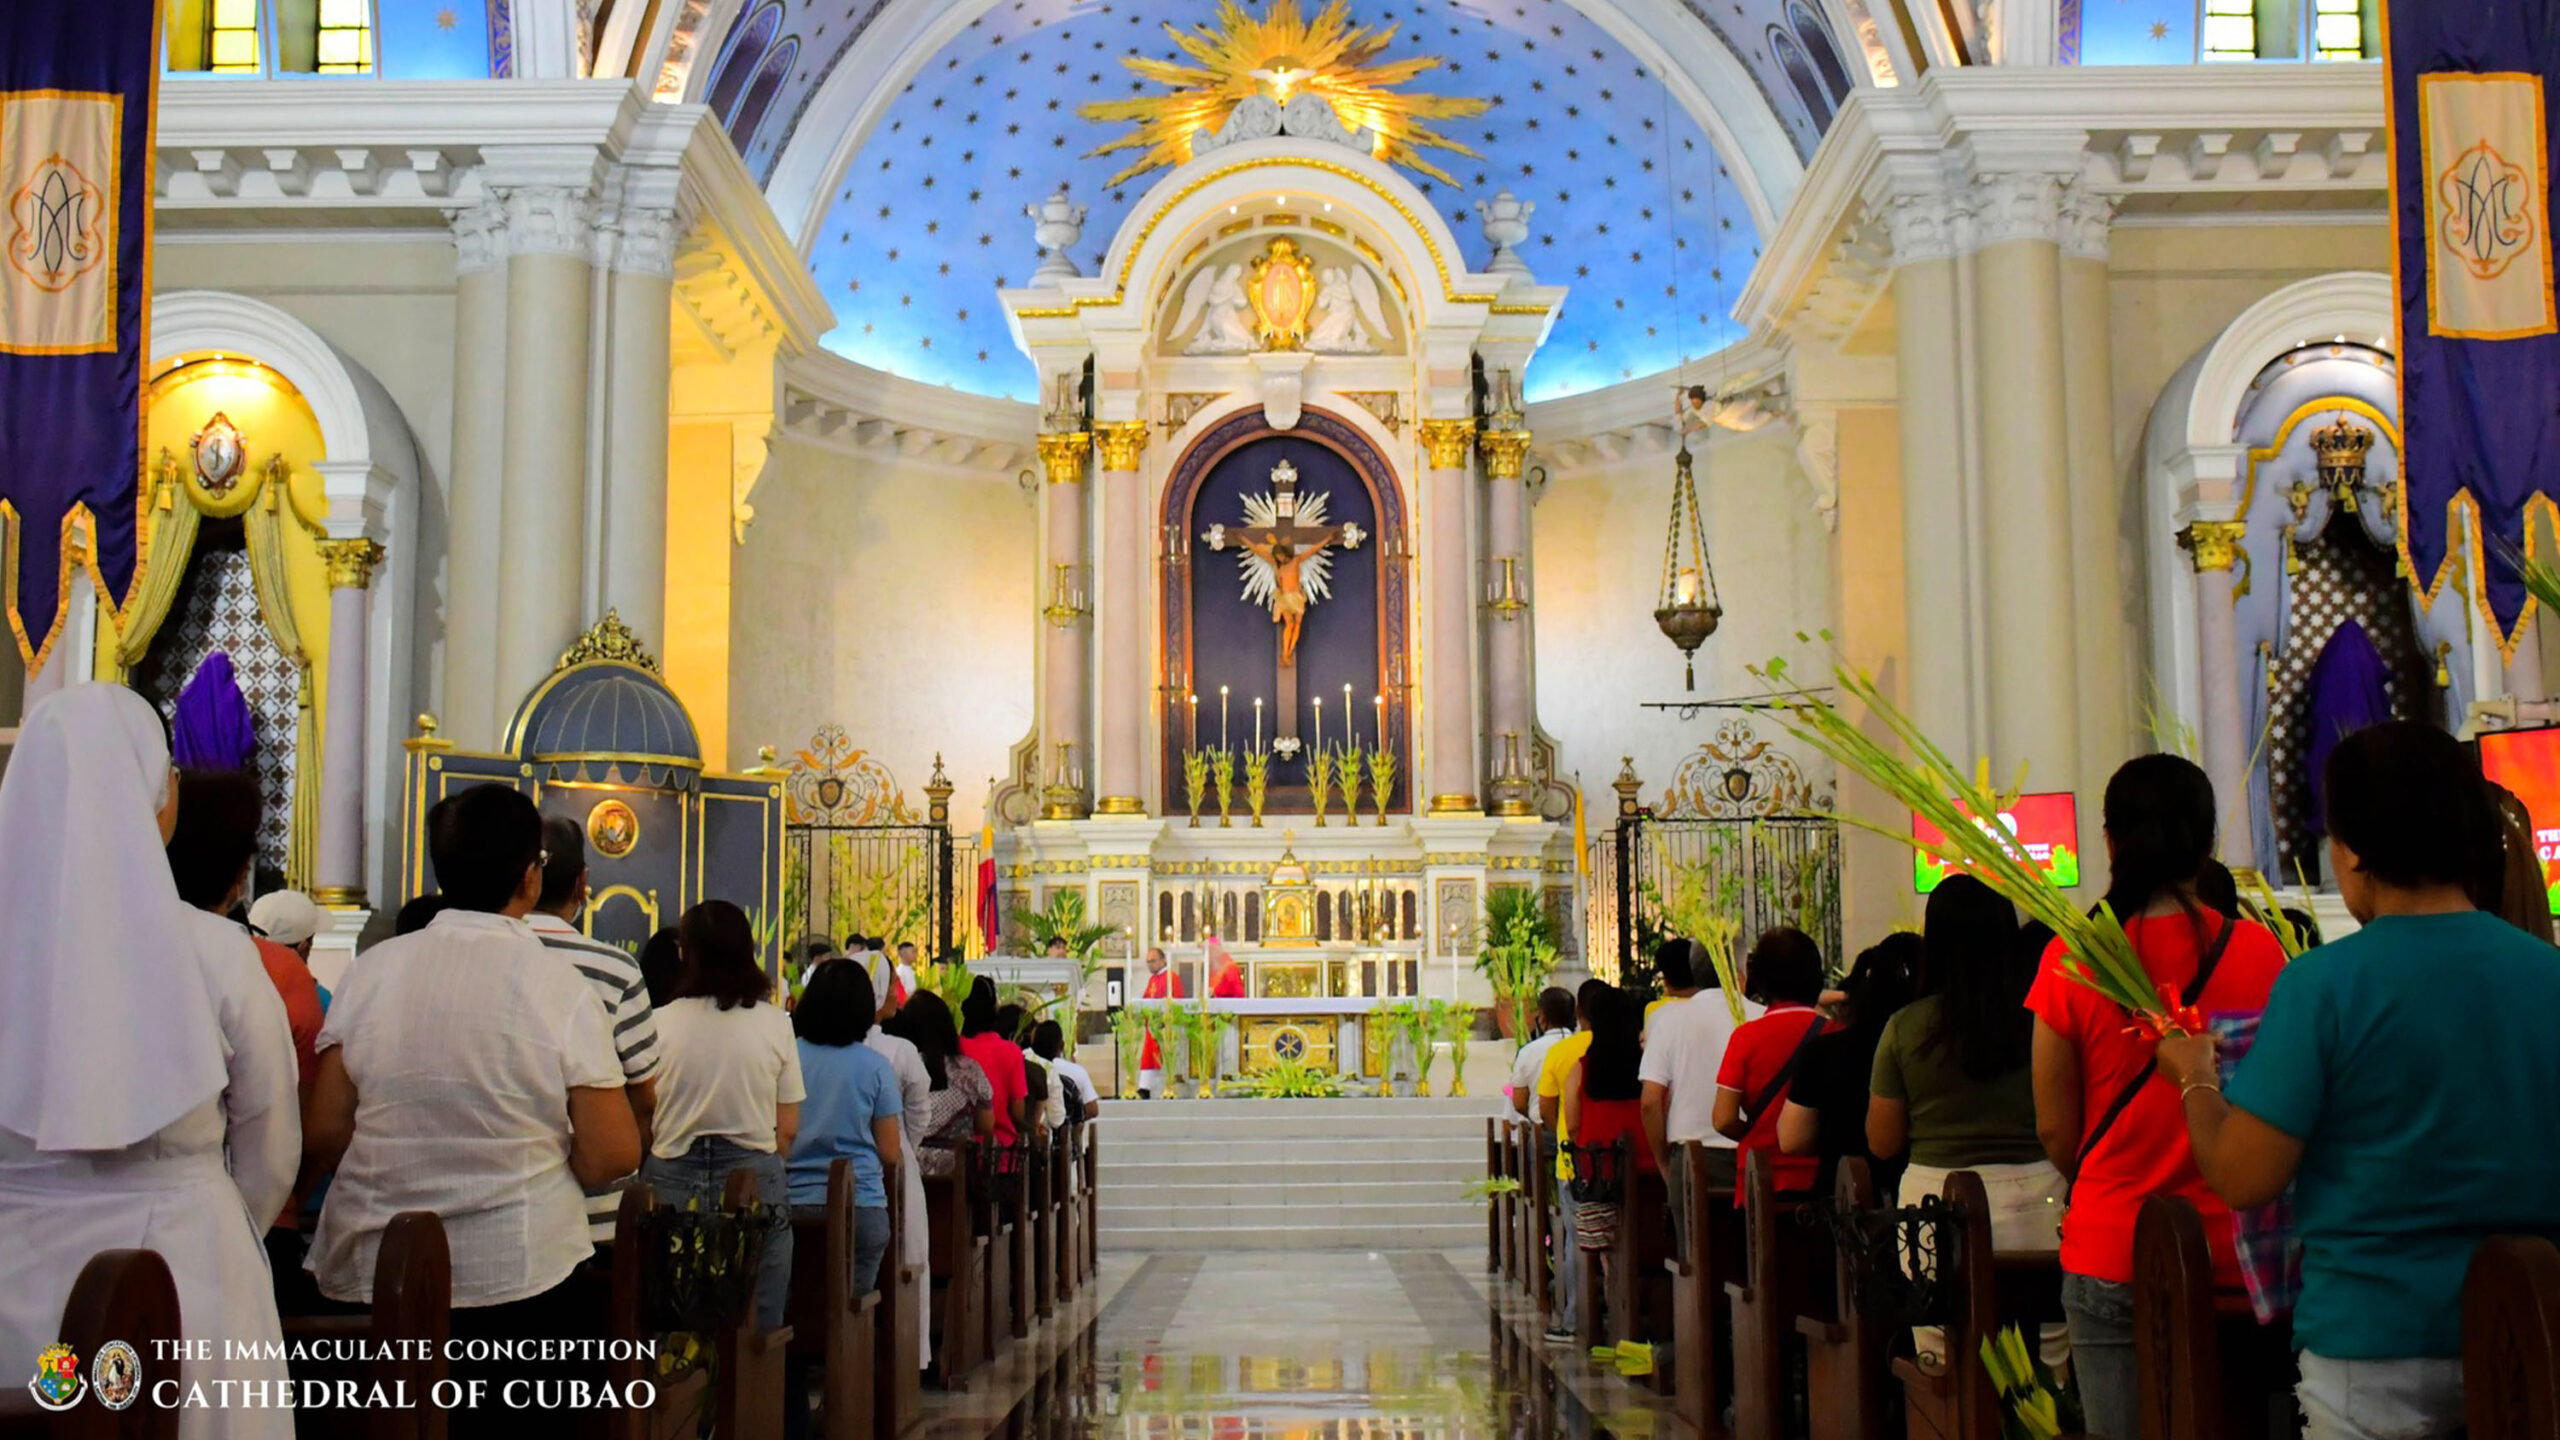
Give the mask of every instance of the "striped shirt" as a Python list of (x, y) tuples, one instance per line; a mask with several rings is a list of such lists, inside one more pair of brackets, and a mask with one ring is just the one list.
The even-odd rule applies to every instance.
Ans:
[[(615, 945), (590, 938), (559, 917), (537, 911), (526, 919), (545, 948), (568, 957), (603, 1002), (627, 1086), (655, 1078), (662, 1060), (655, 1018), (637, 958)], [(585, 1192), (591, 1240), (600, 1246), (613, 1241), (622, 1187), (615, 1185)]]

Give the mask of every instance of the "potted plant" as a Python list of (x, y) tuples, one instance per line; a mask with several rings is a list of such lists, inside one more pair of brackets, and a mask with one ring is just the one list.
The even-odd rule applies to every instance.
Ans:
[(1424, 1067), (1428, 1059), (1427, 1026), (1420, 1001), (1401, 1001), (1378, 1006), (1369, 1012), (1366, 1023), (1378, 1027), (1383, 1043), (1387, 1091), (1399, 1099), (1427, 1093)]
[(1034, 952), (1045, 955), (1050, 945), (1063, 943), (1077, 971), (1067, 993), (1066, 1032), (1071, 1038), (1079, 1034), (1082, 995), (1091, 978), (1099, 945), (1115, 933), (1113, 926), (1088, 922), (1085, 895), (1079, 888), (1063, 887), (1051, 891), (1047, 907), (1037, 911), (1018, 907), (1010, 917), (1026, 935)]
[(1464, 1072), (1469, 1041), (1477, 1013), (1475, 1007), (1460, 1001), (1447, 1000), (1427, 1002), (1435, 1038), (1448, 1045), (1453, 1067), (1450, 1094), (1457, 1097), (1466, 1095)]
[(1558, 960), (1551, 920), (1534, 888), (1507, 884), (1489, 890), (1476, 967), (1487, 979), (1496, 997), (1498, 1021), (1507, 1020), (1514, 1040), (1526, 1037), (1528, 1009), (1546, 985)]

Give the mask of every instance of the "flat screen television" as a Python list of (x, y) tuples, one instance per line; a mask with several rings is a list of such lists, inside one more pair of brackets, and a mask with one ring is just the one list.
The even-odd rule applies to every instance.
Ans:
[[(1975, 823), (1989, 829), (1995, 823), (2018, 841), (2028, 858), (2043, 869), (2047, 881), (2058, 888), (2074, 887), (2081, 881), (2075, 795), (2070, 792), (2020, 795), (2011, 807), (1988, 821), (1976, 816)], [(1956, 868), (1931, 854), (1915, 850), (1915, 890), (1926, 896)], [(1946, 836), (1935, 826), (1915, 813), (1913, 820), (1913, 834), (1923, 845), (1939, 846)]]
[(2553, 914), (2560, 914), (2560, 845), (2560, 843), (2560, 727), (2483, 733), (2477, 742), (2484, 777), (2512, 791), (2524, 804), (2530, 817)]

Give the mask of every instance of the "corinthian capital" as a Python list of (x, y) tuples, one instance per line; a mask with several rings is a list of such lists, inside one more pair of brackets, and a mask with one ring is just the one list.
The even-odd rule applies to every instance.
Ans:
[(2104, 261), (2109, 257), (2110, 227), (2116, 203), (2112, 197), (2093, 192), (2083, 183), (2076, 181), (2066, 188), (2062, 200), (2063, 250), (2072, 258)]
[(1427, 454), (1429, 467), (1437, 469), (1465, 468), (1474, 433), (1474, 421), (1470, 418), (1425, 418), (1419, 422), (1418, 433)]
[(562, 186), (518, 186), (500, 192), (506, 212), (507, 251), (512, 255), (559, 255), (585, 259), (591, 258), (593, 199), (587, 190)]
[(1141, 419), (1099, 423), (1093, 428), (1102, 468), (1105, 472), (1129, 472), (1138, 469), (1138, 460), (1149, 440), (1147, 422)]
[(620, 211), (620, 238), (612, 264), (617, 272), (652, 275), (661, 278), (673, 278), (673, 253), (677, 239), (675, 212), (670, 208), (625, 205)]
[(490, 272), (503, 267), (506, 255), (506, 216), (504, 204), (495, 198), (485, 198), (471, 206), (454, 213), (451, 222), (457, 250), (457, 273), (465, 275)]
[(1971, 206), (1975, 246), (1983, 247), (2015, 240), (2039, 240), (2060, 244), (2064, 233), (2063, 205), (2064, 185), (2060, 176), (2033, 171), (1983, 175), (1973, 181)]
[(1892, 252), (1893, 264), (1900, 265), (1950, 259), (1969, 247), (1971, 225), (1968, 211), (1961, 197), (1946, 193), (1893, 196), (1882, 205), (1880, 214)]

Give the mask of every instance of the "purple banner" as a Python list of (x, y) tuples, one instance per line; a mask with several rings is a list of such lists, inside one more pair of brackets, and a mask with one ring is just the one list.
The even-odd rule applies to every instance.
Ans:
[(158, 0), (10, 0), (0, 6), (0, 265), (0, 503), (8, 507), (6, 543), (14, 546), (14, 590), (5, 598), (11, 627), (30, 670), (41, 664), (59, 630), (71, 568), (79, 560), (67, 543), (85, 529), (91, 538), (88, 567), (105, 594), (120, 610), (136, 582), (152, 192), (152, 117), (158, 68)]
[(2476, 563), (2467, 568), (2470, 597), (2493, 620), (2503, 648), (2512, 644), (2528, 600), (2522, 578), (2505, 553), (2527, 547), (2533, 510), (2551, 513), (2560, 478), (2560, 313), (2554, 312), (2550, 116), (2544, 84), (2560, 65), (2560, 0), (2424, 0), (2387, 6), (2386, 50), (2394, 190), (2404, 501), (2403, 546), (2412, 577), (2431, 599), (2453, 575), (2455, 539), (2468, 534)]

